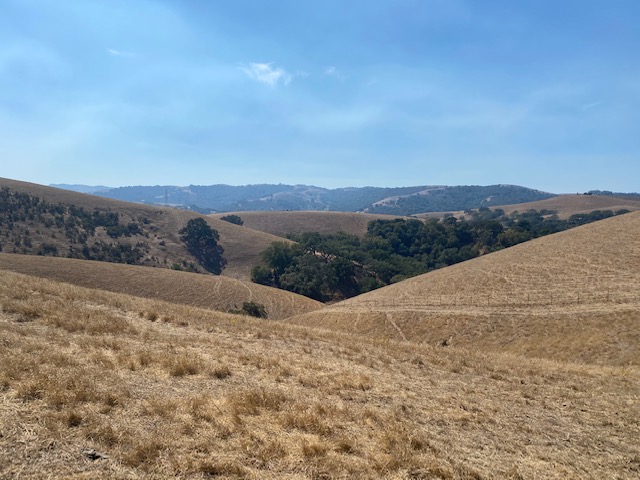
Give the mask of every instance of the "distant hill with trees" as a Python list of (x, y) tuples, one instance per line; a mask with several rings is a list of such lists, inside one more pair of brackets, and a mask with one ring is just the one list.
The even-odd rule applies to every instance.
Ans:
[(382, 187), (357, 187), (329, 189), (308, 185), (263, 184), (240, 186), (218, 185), (203, 186), (191, 185), (186, 187), (166, 185), (162, 186), (128, 186), (93, 192), (97, 195), (124, 201), (157, 205), (175, 206), (203, 213), (220, 212), (285, 210), (300, 211), (304, 210), (317, 211), (365, 212), (378, 214), (409, 215), (426, 212), (461, 210), (535, 201), (553, 197), (554, 194), (519, 186), (509, 185), (475, 186), (417, 186), (392, 188)]

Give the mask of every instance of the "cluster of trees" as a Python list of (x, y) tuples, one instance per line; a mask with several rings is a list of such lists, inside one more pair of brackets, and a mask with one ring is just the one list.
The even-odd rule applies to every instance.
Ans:
[(76, 258), (135, 264), (141, 263), (149, 249), (149, 245), (142, 241), (134, 243), (96, 241), (96, 229), (102, 227), (110, 239), (117, 239), (122, 237), (147, 236), (144, 227), (148, 222), (147, 218), (137, 222), (123, 223), (120, 215), (116, 212), (95, 210), (91, 211), (78, 206), (49, 203), (35, 196), (3, 188), (0, 191), (0, 251), (4, 250), (16, 253), (59, 256), (64, 255), (70, 258)]
[(551, 211), (531, 211), (506, 215), (503, 211), (484, 208), (470, 213), (470, 220), (459, 220), (451, 216), (440, 220), (431, 219), (426, 221), (401, 219), (373, 221), (369, 223), (367, 233), (363, 238), (343, 233), (324, 235), (317, 233), (306, 233), (290, 238), (298, 243), (275, 242), (262, 253), (262, 263), (252, 268), (252, 278), (254, 282), (295, 292), (325, 302), (347, 298), (439, 268), (467, 260), (538, 237), (625, 212), (597, 211), (587, 214), (575, 215), (567, 220), (561, 220)]
[(231, 215), (226, 215), (221, 217), (221, 221), (222, 220), (241, 226), (244, 224), (244, 223), (240, 216), (233, 214), (229, 214)]
[(123, 263), (135, 265), (140, 264), (145, 255), (149, 250), (148, 245), (144, 242), (139, 242), (134, 245), (123, 243), (113, 243), (98, 241), (90, 246), (86, 245), (81, 249), (82, 256), (86, 259), (93, 260), (116, 263)]

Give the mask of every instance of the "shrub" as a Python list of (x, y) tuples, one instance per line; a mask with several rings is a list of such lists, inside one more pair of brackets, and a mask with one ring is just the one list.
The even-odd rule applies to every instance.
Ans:
[(259, 318), (267, 318), (268, 315), (265, 306), (261, 304), (253, 302), (244, 302), (242, 308), (242, 313), (251, 316)]
[(221, 220), (227, 221), (227, 222), (242, 226), (244, 222), (243, 221), (240, 216), (232, 214), (233, 215), (226, 215), (222, 217), (221, 216)]

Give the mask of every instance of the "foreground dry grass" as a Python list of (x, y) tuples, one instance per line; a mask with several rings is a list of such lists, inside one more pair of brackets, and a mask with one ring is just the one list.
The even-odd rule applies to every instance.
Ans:
[(636, 478), (640, 473), (639, 420), (640, 372), (634, 367), (617, 368), (573, 365), (472, 352), (380, 341), (229, 315), (67, 285), (8, 272), (0, 272), (0, 478), (293, 478)]
[(244, 302), (254, 302), (264, 305), (270, 319), (283, 319), (294, 315), (308, 312), (324, 307), (322, 303), (294, 293), (221, 276), (206, 275), (154, 268), (64, 258), (32, 256), (0, 253), (0, 270), (7, 270), (73, 284), (78, 286), (128, 294), (136, 296), (222, 311), (240, 310)]
[(407, 280), (290, 320), (298, 324), (366, 334), (378, 338), (391, 338), (435, 345), (442, 342), (490, 351), (514, 353), (566, 361), (622, 365), (629, 364), (640, 365), (640, 223), (640, 212), (633, 212), (535, 240)]
[[(333, 234), (340, 231), (361, 237), (366, 234), (368, 223), (377, 219), (390, 220), (400, 218), (408, 218), (390, 215), (325, 211), (246, 211), (248, 212), (233, 212), (242, 218), (245, 227), (283, 237), (292, 234), (299, 234), (307, 232), (318, 232), (322, 234)], [(219, 219), (230, 213), (212, 214), (208, 217)]]

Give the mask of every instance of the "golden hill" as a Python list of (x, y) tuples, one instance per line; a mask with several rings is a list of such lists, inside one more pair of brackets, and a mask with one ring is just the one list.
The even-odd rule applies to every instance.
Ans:
[[(532, 202), (491, 207), (492, 210), (501, 209), (508, 215), (516, 211), (521, 213), (531, 210), (543, 210), (543, 209), (556, 211), (559, 218), (564, 219), (568, 219), (571, 215), (589, 213), (595, 210), (609, 210), (614, 211), (624, 209), (631, 211), (636, 211), (640, 210), (640, 200), (636, 200), (619, 197), (600, 195), (571, 195), (567, 194), (543, 200)], [(465, 217), (464, 211), (453, 211), (451, 212), (432, 212), (414, 215), (416, 218), (441, 218), (447, 214), (451, 214), (458, 218)]]
[(312, 326), (435, 345), (440, 343), (563, 360), (609, 364), (640, 364), (640, 250), (640, 212), (633, 212), (535, 240), (407, 280), (290, 320), (295, 323)]
[(516, 204), (497, 207), (503, 209), (505, 213), (509, 214), (515, 211), (524, 212), (528, 210), (542, 210), (544, 209), (557, 211), (558, 217), (562, 219), (566, 219), (575, 214), (585, 213), (589, 213), (595, 210), (610, 210), (614, 211), (622, 209), (626, 209), (630, 211), (635, 211), (640, 210), (640, 200), (635, 200), (617, 197), (598, 195), (560, 195), (560, 196), (539, 201), (520, 204)]
[(293, 293), (248, 282), (244, 282), (223, 276), (206, 275), (162, 269), (92, 261), (62, 258), (9, 254), (0, 254), (0, 269), (41, 277), (85, 287), (109, 291), (221, 311), (239, 310), (245, 302), (254, 302), (264, 305), (270, 319), (281, 319), (297, 314), (304, 313), (323, 307), (321, 303)]
[(322, 234), (332, 234), (340, 231), (360, 237), (366, 235), (368, 222), (379, 219), (388, 220), (407, 217), (399, 217), (391, 215), (385, 215), (345, 212), (321, 211), (248, 211), (218, 214), (211, 214), (210, 217), (218, 219), (224, 216), (232, 214), (240, 216), (246, 227), (286, 238), (287, 234), (298, 234), (308, 232), (318, 232)]
[[(250, 281), (250, 269), (259, 262), (259, 254), (274, 241), (282, 241), (281, 238), (188, 211), (126, 202), (23, 182), (0, 178), (0, 188), (6, 187), (12, 190), (41, 198), (49, 202), (82, 207), (90, 211), (97, 209), (119, 213), (123, 223), (131, 221), (139, 222), (145, 220), (152, 235), (142, 239), (151, 248), (146, 255), (143, 263), (150, 266), (169, 267), (175, 263), (180, 264), (183, 259), (195, 261), (180, 241), (178, 231), (185, 226), (190, 219), (201, 217), (220, 233), (220, 244), (224, 249), (224, 255), (228, 263), (223, 275)], [(45, 232), (30, 232), (34, 243), (40, 241), (55, 242)], [(133, 243), (141, 240), (135, 236), (126, 241)], [(109, 240), (103, 232), (102, 237)]]
[(370, 339), (238, 316), (74, 286), (3, 271), (0, 278), (0, 478), (215, 478), (284, 479), (335, 478), (389, 479), (592, 478), (636, 478), (640, 469), (639, 423), (640, 373), (636, 367), (581, 366), (519, 357)]

